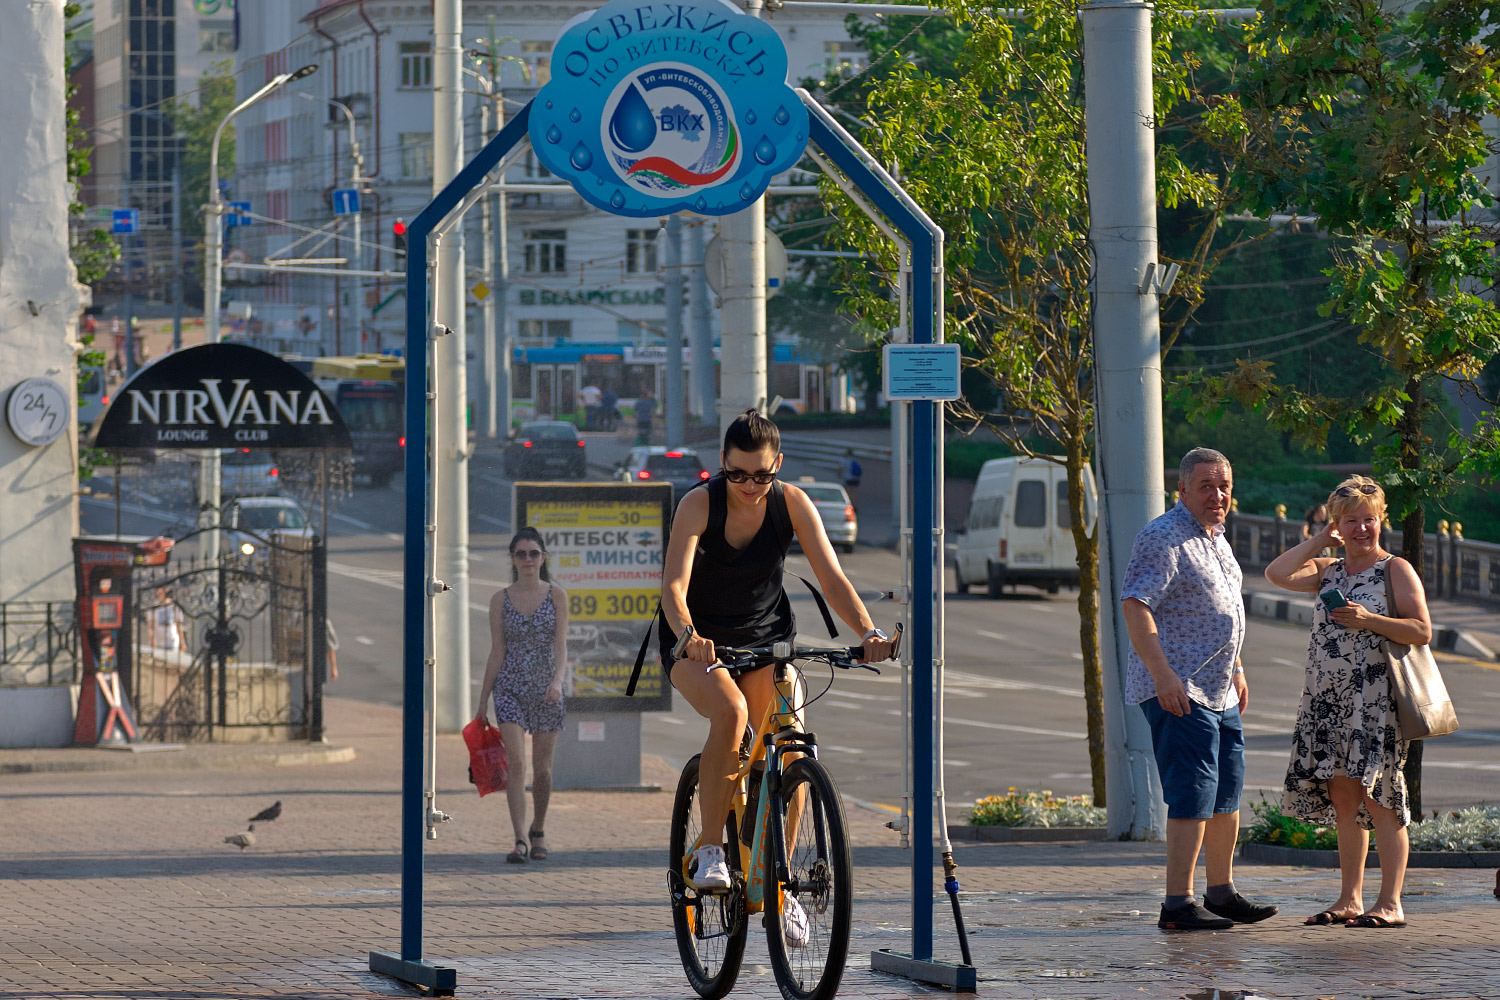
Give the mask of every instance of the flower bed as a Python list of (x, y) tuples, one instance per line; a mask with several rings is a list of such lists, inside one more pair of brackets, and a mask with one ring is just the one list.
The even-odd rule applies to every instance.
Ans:
[(1106, 824), (1106, 810), (1093, 806), (1090, 794), (1057, 798), (1051, 790), (1019, 791), (1012, 785), (1004, 795), (993, 795), (979, 799), (971, 809), (968, 818), (969, 825), (977, 827), (986, 826), (1051, 828), (1103, 828)]
[[(1411, 867), (1488, 867), (1500, 864), (1500, 807), (1478, 806), (1416, 822), (1408, 827)], [(1284, 814), (1279, 805), (1263, 800), (1251, 808), (1256, 820), (1242, 832), (1242, 854), (1246, 859), (1283, 864), (1338, 867), (1337, 832), (1335, 828), (1318, 826)], [(1372, 849), (1367, 863), (1378, 867), (1378, 854)]]

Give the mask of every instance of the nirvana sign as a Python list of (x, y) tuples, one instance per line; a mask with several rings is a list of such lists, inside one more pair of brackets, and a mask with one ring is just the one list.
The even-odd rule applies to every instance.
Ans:
[(275, 355), (240, 344), (204, 344), (172, 353), (136, 375), (117, 394), (99, 423), (93, 446), (101, 448), (309, 448), (350, 449), (350, 436), (336, 408), (305, 374)]

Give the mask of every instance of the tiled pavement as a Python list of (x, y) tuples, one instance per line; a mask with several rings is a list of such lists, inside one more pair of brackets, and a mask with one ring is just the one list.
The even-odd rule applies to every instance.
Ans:
[[(331, 740), (359, 751), (353, 762), (294, 767), (8, 774), (0, 781), (0, 997), (203, 1000), (271, 997), (352, 998), (412, 995), (408, 988), (365, 971), (367, 950), (397, 948), (399, 895), (397, 711), (391, 709), (331, 700)], [(1163, 854), (1159, 844), (963, 844), (957, 848), (982, 996), (1006, 998), (1189, 997), (1475, 998), (1500, 996), (1500, 910), (1490, 870), (1417, 869), (1408, 879), (1408, 928), (1381, 932), (1299, 926), (1301, 918), (1332, 900), (1337, 878), (1332, 871), (1244, 865), (1237, 880), (1247, 893), (1281, 903), (1285, 913), (1264, 924), (1219, 934), (1161, 933), (1154, 926)], [(457, 966), (460, 997), (690, 997), (671, 939), (662, 868), (670, 794), (558, 792), (548, 824), (553, 857), (544, 863), (505, 865), (510, 836), (500, 796), (479, 800), (465, 781), (458, 738), (441, 740), (441, 807), (456, 817), (427, 851), (426, 954)], [(854, 948), (842, 995), (851, 998), (911, 997), (938, 992), (868, 971), (870, 950), (908, 946), (907, 861), (878, 816), (851, 808), (857, 870)], [(736, 996), (776, 997), (764, 943), (754, 933)], [(256, 845), (243, 854), (220, 841), (277, 797), (286, 805), (280, 824), (258, 827)], [(942, 959), (958, 955), (946, 904), (939, 901), (936, 951)], [(670, 787), (673, 776), (659, 763), (648, 777)]]

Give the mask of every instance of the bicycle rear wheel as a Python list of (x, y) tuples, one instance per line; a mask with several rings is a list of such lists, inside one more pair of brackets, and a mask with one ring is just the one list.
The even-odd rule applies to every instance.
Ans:
[(674, 930), (681, 960), (691, 986), (704, 1000), (719, 1000), (733, 988), (739, 974), (747, 935), (747, 926), (743, 876), (739, 870), (739, 859), (732, 813), (722, 841), (734, 884), (727, 893), (699, 894), (688, 881), (685, 860), (700, 837), (701, 822), (698, 804), (699, 756), (692, 757), (683, 769), (675, 797), (669, 840), (669, 868), (668, 879)]
[(774, 898), (767, 898), (766, 927), (771, 962), (779, 988), (786, 1000), (830, 1000), (837, 992), (848, 955), (852, 910), (852, 866), (845, 814), (840, 795), (822, 762), (804, 757), (788, 765), (782, 780), (782, 804), (795, 823), (783, 818), (790, 881), (782, 887), (786, 899), (797, 899), (807, 919), (807, 940), (799, 946), (788, 941), (786, 903), (778, 914)]

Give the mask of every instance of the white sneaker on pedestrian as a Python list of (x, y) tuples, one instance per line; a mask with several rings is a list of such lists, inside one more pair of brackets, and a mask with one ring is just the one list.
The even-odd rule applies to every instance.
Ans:
[(712, 890), (727, 889), (731, 887), (732, 881), (722, 847), (710, 844), (706, 844), (699, 847), (693, 854), (692, 869), (692, 881), (696, 890)]
[(782, 919), (783, 936), (788, 946), (795, 948), (805, 947), (809, 939), (809, 923), (804, 909), (795, 896), (788, 894), (783, 896)]

